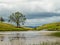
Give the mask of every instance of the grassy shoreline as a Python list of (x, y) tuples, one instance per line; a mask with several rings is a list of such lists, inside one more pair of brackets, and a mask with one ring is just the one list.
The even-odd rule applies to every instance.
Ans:
[(60, 37), (60, 32), (53, 32), (55, 33), (51, 33), (50, 36)]

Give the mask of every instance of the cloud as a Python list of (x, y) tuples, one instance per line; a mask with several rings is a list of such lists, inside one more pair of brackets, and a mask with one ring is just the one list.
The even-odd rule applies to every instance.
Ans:
[(26, 15), (27, 18), (30, 19), (42, 18), (50, 17), (55, 16), (60, 16), (60, 13), (56, 13), (48, 12), (42, 12), (38, 13), (34, 13)]
[[(27, 18), (26, 25), (39, 25), (47, 23), (55, 22), (60, 20), (60, 0), (0, 0), (0, 16), (2, 16), (7, 19), (8, 16), (12, 14), (11, 13), (18, 11), (22, 12), (25, 16), (26, 15)], [(39, 20), (39, 21), (38, 22), (38, 20)]]
[(58, 22), (60, 21), (60, 16), (54, 16), (52, 17), (48, 17), (44, 18), (32, 19), (27, 19), (25, 25), (30, 26), (39, 26), (47, 23)]
[[(49, 12), (53, 10), (54, 10), (53, 7), (54, 3), (52, 1), (48, 0), (28, 0), (30, 1), (26, 0), (0, 0), (0, 2), (2, 2), (3, 6), (6, 6), (8, 8), (16, 8), (20, 9), (18, 8), (22, 9), (22, 8), (28, 12), (28, 11), (33, 12), (37, 11), (38, 12), (42, 12), (46, 11)], [(0, 4), (1, 4), (2, 3), (0, 3)], [(3, 3), (4, 3), (4, 4), (3, 5)]]
[[(37, 13), (40, 12), (38, 13), (43, 12), (53, 12), (57, 11), (58, 13), (58, 9), (55, 10), (56, 7), (55, 4), (57, 5), (58, 4), (54, 1), (50, 0), (0, 0), (0, 10), (1, 10), (5, 9), (11, 11), (9, 12), (20, 11), (24, 13), (24, 14), (31, 13)], [(1, 9), (2, 8), (4, 9)], [(60, 11), (60, 10), (59, 9), (59, 11)]]
[[(60, 9), (59, 3), (60, 4), (60, 1), (58, 0), (57, 2), (56, 0), (0, 0), (0, 5), (4, 6), (4, 8), (9, 8), (10, 9), (11, 8), (12, 10), (15, 9), (15, 10), (19, 10), (23, 12), (26, 12), (27, 13), (27, 12), (29, 13), (28, 11), (30, 11), (31, 14), (32, 12), (55, 12), (56, 10), (57, 12), (60, 11), (60, 10), (57, 10)], [(58, 8), (57, 8), (58, 7)], [(23, 10), (23, 11), (22, 10)]]

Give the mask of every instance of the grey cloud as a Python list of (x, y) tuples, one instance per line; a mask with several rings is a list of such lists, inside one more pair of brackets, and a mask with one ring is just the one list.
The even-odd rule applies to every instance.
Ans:
[(30, 19), (26, 20), (26, 23), (24, 23), (28, 25), (26, 26), (30, 25), (31, 26), (38, 26), (49, 23), (55, 22), (59, 22), (60, 20), (60, 16), (52, 16), (54, 17), (49, 17), (36, 19)]
[(34, 19), (39, 18), (43, 18), (55, 16), (60, 16), (60, 13), (53, 13), (49, 12), (51, 13), (47, 12), (43, 12), (41, 13), (36, 13), (28, 14), (26, 17), (29, 19)]

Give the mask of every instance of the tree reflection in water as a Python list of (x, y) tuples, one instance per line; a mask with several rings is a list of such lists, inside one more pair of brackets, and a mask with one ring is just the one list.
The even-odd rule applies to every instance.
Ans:
[[(11, 45), (25, 45), (25, 38), (24, 34), (16, 33), (16, 36), (10, 37), (11, 38), (10, 43), (11, 41)], [(14, 34), (13, 33), (13, 35), (14, 35)]]

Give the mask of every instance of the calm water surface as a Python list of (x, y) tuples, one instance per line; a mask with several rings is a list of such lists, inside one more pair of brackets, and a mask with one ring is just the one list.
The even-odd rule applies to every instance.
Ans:
[[(59, 37), (47, 36), (47, 34), (53, 33), (57, 31), (52, 31), (54, 32), (50, 31), (28, 31), (24, 32), (26, 31), (22, 31), (20, 32), (0, 32), (0, 40), (2, 40), (6, 42), (13, 42), (10, 40), (14, 40), (14, 41), (18, 40), (18, 43), (20, 40), (21, 43), (25, 43), (27, 45), (36, 44), (40, 44), (40, 42), (45, 41), (49, 42), (48, 41), (54, 42), (56, 41), (60, 41), (60, 38)], [(5, 38), (2, 38), (3, 37)]]

